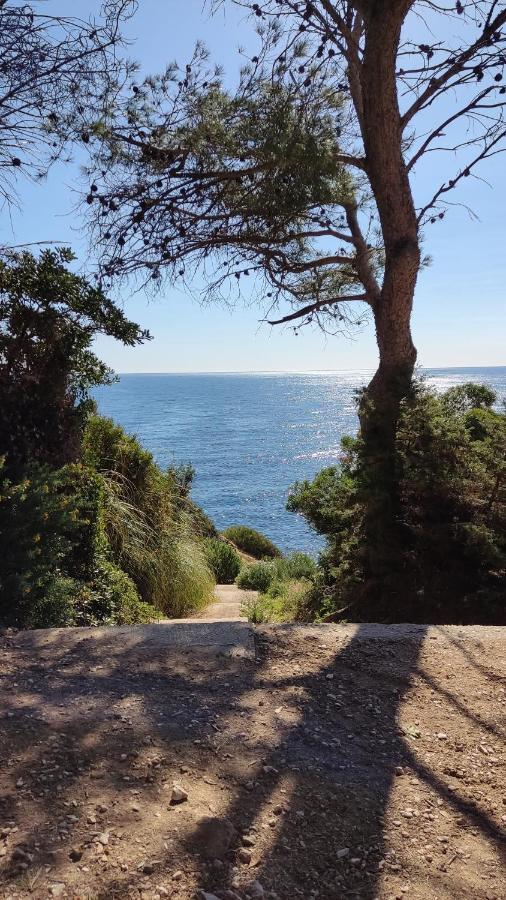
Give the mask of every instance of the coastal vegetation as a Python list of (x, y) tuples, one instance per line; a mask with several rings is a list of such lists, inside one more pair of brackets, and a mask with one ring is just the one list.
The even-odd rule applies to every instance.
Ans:
[[(410, 329), (417, 278), (426, 260), (423, 245), (428, 229), (448, 218), (454, 195), (485, 161), (505, 148), (503, 79), (506, 11), (492, 0), (449, 7), (417, 2), (292, 3), (288, 0), (263, 0), (250, 8), (259, 35), (259, 51), (244, 64), (237, 89), (230, 90), (200, 44), (184, 70), (171, 63), (163, 73), (130, 84), (94, 130), (89, 176), (97, 191), (89, 194), (92, 233), (101, 250), (103, 277), (112, 280), (139, 275), (157, 287), (165, 278), (185, 284), (205, 266), (208, 298), (255, 295), (255, 284), (270, 324), (287, 324), (296, 330), (312, 323), (331, 333), (348, 333), (369, 318), (374, 323), (379, 359), (377, 371), (358, 403), (360, 433), (353, 465), (360, 487), (360, 562), (355, 595), (363, 597), (362, 614), (378, 616), (388, 603), (403, 615), (401, 596), (391, 594), (392, 580), (401, 583), (413, 533), (404, 523), (405, 488), (398, 463), (398, 442), (406, 405), (410, 406), (417, 353)], [(434, 164), (424, 182), (424, 195), (415, 200), (412, 184), (419, 169), (436, 154), (442, 155), (451, 172), (442, 181)], [(420, 589), (430, 594), (430, 574)], [(448, 16), (456, 27), (444, 30)], [(434, 39), (443, 29), (445, 42)]]
[[(289, 508), (303, 515), (326, 540), (326, 548), (321, 555), (319, 573), (307, 606), (317, 618), (341, 616), (355, 620), (377, 617), (382, 621), (399, 621), (399, 617), (416, 622), (500, 622), (504, 620), (504, 584), (506, 576), (506, 413), (493, 407), (497, 397), (487, 386), (467, 383), (437, 395), (418, 380), (401, 406), (394, 458), (400, 489), (400, 517), (405, 551), (388, 565), (385, 548), (382, 554), (385, 566), (383, 577), (390, 590), (380, 606), (374, 589), (368, 597), (364, 555), (364, 533), (367, 510), (383, 487), (371, 479), (363, 460), (362, 436), (343, 438), (341, 465), (322, 470), (313, 481), (296, 484), (289, 499)], [(399, 555), (397, 543), (389, 551)]]
[(34, 627), (107, 623), (130, 624), (197, 609), (209, 600), (215, 583), (204, 553), (203, 533), (213, 529), (211, 523), (190, 498), (191, 470), (160, 470), (149, 453), (111, 421), (97, 416), (89, 392), (97, 385), (110, 383), (114, 375), (91, 351), (92, 339), (101, 332), (131, 346), (150, 338), (100, 291), (69, 270), (73, 255), (64, 249), (42, 252), (38, 258), (27, 252), (8, 254), (0, 264), (0, 394), (3, 402), (0, 429), (0, 532), (3, 536), (0, 563), (0, 620), (5, 624)]
[(225, 584), (233, 584), (241, 569), (241, 558), (237, 550), (226, 541), (219, 538), (209, 538), (205, 543), (205, 552), (208, 563), (218, 583)]
[(271, 540), (257, 530), (243, 525), (235, 525), (226, 529), (223, 533), (225, 538), (231, 541), (240, 550), (256, 559), (275, 558), (281, 556), (281, 552)]
[[(201, 45), (183, 71), (171, 64), (163, 74), (142, 79), (122, 51), (121, 27), (136, 5), (128, 0), (107, 0), (97, 21), (40, 15), (31, 6), (1, 3), (0, 191), (7, 205), (15, 200), (18, 179), (42, 180), (54, 163), (69, 161), (73, 148), (86, 155), (84, 203), (99, 264), (94, 277), (77, 276), (71, 250), (0, 247), (0, 621), (25, 626), (142, 622), (190, 613), (208, 603), (216, 579), (261, 592), (250, 612), (254, 619), (340, 618), (425, 621), (499, 621), (504, 618), (506, 418), (487, 386), (467, 384), (437, 396), (416, 379), (411, 315), (428, 227), (444, 221), (454, 192), (489, 158), (504, 149), (506, 90), (503, 86), (506, 13), (496, 2), (458, 3), (451, 14), (456, 30), (443, 46), (431, 38), (447, 9), (431, 5), (425, 42), (411, 41), (412, 15), (427, 4), (420, 2), (347, 3), (344, 16), (338, 4), (262, 0), (251, 7), (258, 28), (258, 53), (243, 66), (236, 89), (229, 88)], [(326, 539), (318, 565), (302, 553), (286, 557), (269, 538), (242, 524), (220, 533), (191, 497), (192, 466), (160, 468), (153, 456), (115, 423), (97, 415), (91, 392), (115, 377), (92, 349), (98, 334), (134, 348), (151, 338), (110, 298), (120, 280), (138, 274), (157, 289), (167, 279), (185, 284), (205, 266), (209, 298), (252, 295), (252, 275), (270, 322), (298, 329), (311, 323), (335, 334), (372, 319), (380, 357), (376, 374), (357, 399), (358, 435), (343, 439), (341, 463), (294, 487), (288, 505)], [(451, 151), (455, 172), (415, 204), (411, 180), (428, 153)], [(450, 118), (445, 103), (451, 94), (456, 106)]]

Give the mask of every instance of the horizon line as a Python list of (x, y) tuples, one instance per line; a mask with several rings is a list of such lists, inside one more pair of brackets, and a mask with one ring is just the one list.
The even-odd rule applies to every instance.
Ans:
[[(312, 369), (302, 370), (298, 369), (260, 370), (175, 370), (169, 371), (165, 370), (147, 371), (115, 371), (116, 375), (240, 375), (281, 374), (315, 374), (368, 373), (376, 371), (375, 368), (363, 368), (339, 369)], [(423, 370), (429, 370), (433, 369), (440, 370), (477, 369), (499, 369), (506, 368), (506, 363), (502, 364), (466, 365), (454, 365), (450, 366), (438, 365), (424, 365), (416, 368)]]

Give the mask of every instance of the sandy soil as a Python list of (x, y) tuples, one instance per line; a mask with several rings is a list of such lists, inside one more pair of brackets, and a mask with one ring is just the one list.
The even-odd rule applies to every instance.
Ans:
[(266, 626), (255, 630), (256, 652), (248, 658), (207, 648), (156, 646), (148, 641), (99, 643), (81, 638), (33, 647), (20, 635), (0, 635), (0, 897), (5, 898), (154, 898), (243, 900), (247, 897), (314, 900), (412, 898), (418, 900), (502, 900), (506, 895), (504, 844), (506, 809), (504, 738), (506, 719), (506, 629), (454, 629)]

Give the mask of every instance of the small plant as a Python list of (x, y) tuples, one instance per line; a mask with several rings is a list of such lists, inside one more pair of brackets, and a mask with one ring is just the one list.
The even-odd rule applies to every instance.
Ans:
[(241, 569), (241, 560), (239, 555), (234, 548), (224, 541), (214, 538), (205, 539), (204, 545), (207, 562), (219, 584), (233, 584)]
[(243, 604), (243, 612), (250, 622), (257, 624), (268, 622), (284, 622), (307, 621), (309, 617), (307, 610), (307, 600), (311, 590), (311, 583), (305, 580), (298, 581), (274, 579), (266, 592), (262, 593), (257, 597), (247, 597)]
[(268, 589), (276, 575), (277, 570), (275, 563), (266, 561), (260, 561), (243, 567), (236, 580), (237, 585), (242, 589), (253, 590), (264, 592)]
[(281, 557), (281, 552), (272, 541), (260, 532), (250, 527), (239, 525), (235, 525), (230, 527), (223, 532), (225, 538), (235, 544), (238, 549), (252, 556), (257, 559), (272, 558), (272, 559)]
[(282, 578), (296, 580), (313, 578), (317, 571), (317, 564), (308, 554), (301, 552), (294, 552), (275, 562), (278, 576)]

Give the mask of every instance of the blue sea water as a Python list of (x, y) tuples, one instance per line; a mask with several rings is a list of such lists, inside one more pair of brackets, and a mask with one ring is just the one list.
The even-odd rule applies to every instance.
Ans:
[[(307, 526), (302, 518), (286, 511), (285, 506), (290, 487), (295, 481), (312, 478), (321, 468), (335, 464), (339, 460), (341, 436), (357, 431), (354, 392), (369, 381), (371, 372), (351, 372), (220, 374), (125, 374), (116, 384), (98, 389), (95, 394), (101, 414), (112, 417), (151, 451), (161, 466), (191, 462), (196, 471), (192, 496), (213, 519), (219, 529), (238, 523), (248, 524), (266, 533), (284, 550), (306, 549), (315, 553), (321, 545), (320, 539)], [(490, 384), (501, 400), (506, 400), (506, 367), (427, 369), (424, 374), (429, 384), (441, 390), (469, 380)]]

